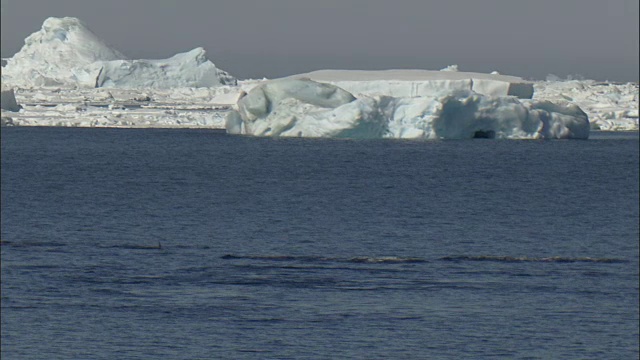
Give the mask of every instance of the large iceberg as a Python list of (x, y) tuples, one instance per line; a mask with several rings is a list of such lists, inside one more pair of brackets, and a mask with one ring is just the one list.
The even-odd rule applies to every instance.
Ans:
[(256, 87), (238, 101), (236, 109), (227, 116), (226, 125), (228, 133), (261, 136), (364, 138), (459, 139), (479, 137), (527, 139), (575, 138), (586, 139), (589, 135), (589, 124), (587, 116), (578, 106), (567, 103), (552, 103), (547, 101), (521, 100), (513, 96), (501, 97), (483, 95), (469, 90), (444, 91), (427, 96), (404, 97), (378, 96), (361, 96), (357, 98), (347, 91), (337, 86), (301, 78), (290, 78), (266, 82)]
[(134, 88), (203, 87), (237, 83), (235, 79), (227, 73), (215, 67), (213, 63), (206, 59), (204, 50), (200, 48), (163, 60), (130, 60), (124, 55), (101, 40), (78, 19), (73, 17), (55, 18), (51, 17), (45, 20), (40, 30), (27, 37), (21, 50), (8, 60), (2, 72), (2, 81), (22, 88), (47, 87), (127, 87)]
[(126, 58), (123, 54), (110, 47), (100, 39), (79, 20), (71, 17), (57, 18), (52, 17), (45, 20), (40, 30), (28, 36), (22, 49), (11, 58), (7, 59), (7, 64), (3, 69), (2, 74), (3, 82), (9, 82), (15, 85), (31, 87), (60, 86), (74, 81), (73, 69), (91, 64), (96, 61), (104, 61), (122, 59)]
[(502, 75), (496, 73), (490, 74), (457, 71), (457, 67), (448, 67), (440, 71), (421, 70), (417, 69), (368, 71), (364, 70), (320, 70), (291, 76), (287, 78), (300, 79), (306, 78), (319, 82), (333, 84), (358, 96), (363, 95), (371, 96), (414, 97), (435, 95), (444, 91), (466, 90), (489, 96), (514, 96), (526, 99), (532, 98), (534, 90), (533, 83), (519, 77)]
[(235, 85), (236, 80), (227, 73), (216, 68), (212, 62), (207, 59), (203, 48), (197, 48), (188, 52), (179, 54), (165, 60), (124, 60), (98, 61), (81, 68), (75, 69), (74, 74), (81, 86), (88, 87), (151, 88), (194, 87), (210, 87), (222, 85)]

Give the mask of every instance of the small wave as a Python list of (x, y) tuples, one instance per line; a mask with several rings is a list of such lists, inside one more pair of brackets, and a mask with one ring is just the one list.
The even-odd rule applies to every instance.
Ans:
[(426, 262), (426, 260), (420, 258), (408, 257), (393, 257), (357, 257), (351, 258), (347, 260), (348, 262), (363, 263), (417, 263)]
[(415, 263), (426, 262), (425, 259), (414, 257), (398, 257), (394, 256), (372, 257), (353, 257), (347, 258), (331, 257), (309, 256), (276, 255), (247, 255), (249, 256), (228, 254), (221, 257), (223, 259), (243, 259), (269, 261), (286, 261), (309, 262), (329, 262), (352, 263)]
[(105, 248), (115, 248), (133, 250), (159, 250), (164, 249), (159, 241), (157, 245), (150, 245), (128, 244), (115, 245), (105, 246), (100, 246), (98, 247)]
[(562, 257), (558, 256), (554, 257), (523, 257), (501, 256), (447, 256), (441, 258), (441, 260), (448, 261), (482, 261), (505, 262), (544, 262), (567, 263), (585, 262), (596, 263), (623, 263), (628, 261), (623, 259), (609, 258), (576, 257)]
[(328, 258), (319, 257), (315, 256), (300, 256), (278, 255), (239, 255), (227, 254), (220, 257), (223, 259), (241, 259), (256, 260), (279, 261), (329, 261)]
[(49, 241), (17, 241), (17, 242), (5, 240), (0, 240), (0, 246), (23, 247), (62, 247), (67, 245), (59, 242)]

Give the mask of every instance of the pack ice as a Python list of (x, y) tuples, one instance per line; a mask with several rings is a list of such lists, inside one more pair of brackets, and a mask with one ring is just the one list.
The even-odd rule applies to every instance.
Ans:
[(587, 113), (593, 129), (608, 131), (639, 131), (639, 103), (640, 91), (638, 83), (625, 83), (599, 82), (592, 80), (564, 80), (556, 79), (538, 82), (535, 85), (534, 99), (538, 100), (561, 101), (569, 101), (577, 105)]
[(333, 84), (317, 82), (307, 78), (294, 77), (266, 82), (252, 89), (238, 101), (236, 109), (227, 115), (226, 128), (228, 133), (263, 136), (362, 138), (447, 139), (461, 139), (478, 137), (524, 139), (588, 139), (590, 127), (587, 116), (578, 106), (565, 102), (554, 103), (527, 99), (519, 99), (514, 96), (499, 96), (484, 95), (468, 89), (437, 91), (424, 96), (410, 97), (397, 97), (381, 95), (362, 95), (357, 98), (347, 91)]
[(177, 87), (207, 87), (226, 84), (235, 84), (236, 80), (226, 72), (216, 68), (214, 64), (206, 58), (204, 49), (199, 48), (162, 60), (130, 60), (123, 54), (107, 45), (83, 24), (79, 19), (71, 17), (57, 18), (52, 17), (45, 20), (41, 29), (25, 39), (25, 44), (20, 51), (8, 60), (2, 72), (2, 81), (17, 87), (28, 88), (55, 87), (90, 87), (164, 88)]

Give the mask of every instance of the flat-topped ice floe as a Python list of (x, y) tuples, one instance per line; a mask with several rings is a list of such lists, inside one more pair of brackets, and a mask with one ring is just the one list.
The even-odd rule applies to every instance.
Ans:
[(162, 60), (130, 60), (123, 54), (109, 46), (84, 25), (79, 19), (71, 17), (57, 18), (45, 19), (41, 29), (25, 39), (25, 44), (20, 51), (8, 60), (2, 70), (2, 81), (21, 88), (62, 87), (70, 88), (77, 87), (119, 87), (138, 88), (205, 87), (236, 83), (235, 79), (227, 73), (215, 67), (213, 63), (206, 58), (204, 49), (199, 48)]
[(519, 77), (496, 74), (488, 74), (468, 72), (450, 71), (408, 70), (380, 70), (376, 71), (362, 70), (320, 70), (286, 77), (297, 79), (305, 78), (319, 82), (332, 84), (340, 87), (358, 96), (364, 95), (371, 96), (380, 95), (398, 97), (415, 97), (432, 95), (446, 91), (466, 90), (489, 96), (514, 96), (525, 99), (530, 99), (533, 95), (533, 83)]
[(356, 99), (351, 93), (335, 85), (304, 79), (289, 78), (266, 82), (256, 87), (238, 101), (236, 110), (228, 114), (225, 127), (229, 133), (262, 136), (357, 138), (453, 139), (461, 139), (479, 137), (521, 139), (588, 138), (590, 129), (587, 115), (577, 106), (566, 102), (552, 103), (548, 101), (520, 100), (512, 96), (502, 97), (487, 96), (468, 90), (457, 90), (416, 97), (362, 96)]

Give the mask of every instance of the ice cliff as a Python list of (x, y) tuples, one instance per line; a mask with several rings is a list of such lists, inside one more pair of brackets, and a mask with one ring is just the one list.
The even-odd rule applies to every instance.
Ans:
[(203, 87), (237, 83), (235, 79), (227, 73), (215, 67), (213, 63), (206, 58), (204, 49), (200, 48), (162, 60), (130, 60), (120, 52), (112, 48), (100, 39), (79, 20), (71, 17), (59, 18), (52, 18), (45, 19), (41, 29), (25, 39), (25, 44), (20, 51), (8, 60), (2, 72), (2, 82), (23, 88), (46, 87), (123, 87), (136, 88)]
[(485, 95), (466, 89), (431, 93), (427, 96), (402, 97), (361, 95), (357, 99), (349, 92), (337, 86), (302, 78), (290, 78), (266, 82), (254, 88), (237, 102), (236, 109), (227, 116), (226, 125), (228, 133), (262, 136), (361, 138), (461, 139), (477, 137), (531, 139), (573, 138), (587, 139), (589, 135), (589, 124), (587, 116), (578, 106), (567, 103), (552, 103), (548, 101), (520, 100), (513, 96), (498, 97)]

